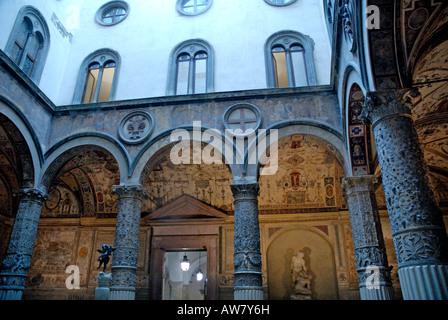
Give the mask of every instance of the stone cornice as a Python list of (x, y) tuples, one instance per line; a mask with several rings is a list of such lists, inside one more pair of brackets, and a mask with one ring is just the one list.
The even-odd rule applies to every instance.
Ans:
[(45, 110), (51, 114), (54, 114), (56, 107), (54, 104), (25, 73), (4, 53), (4, 51), (0, 50), (0, 67), (4, 68), (7, 72), (12, 74), (13, 78), (19, 82), (23, 86), (25, 90), (30, 92), (30, 93), (40, 104)]

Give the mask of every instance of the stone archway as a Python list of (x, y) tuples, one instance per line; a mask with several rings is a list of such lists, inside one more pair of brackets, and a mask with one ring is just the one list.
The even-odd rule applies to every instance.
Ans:
[[(151, 252), (149, 264), (149, 299), (161, 300), (163, 296), (162, 294), (164, 262), (165, 252), (176, 250), (205, 250), (207, 254), (207, 286), (206, 299), (215, 300), (219, 298), (219, 263), (220, 259), (219, 240), (220, 228), (225, 221), (231, 221), (233, 210), (233, 198), (230, 188), (232, 181), (232, 174), (224, 161), (220, 164), (207, 164), (203, 162), (192, 161), (195, 155), (192, 143), (189, 155), (191, 162), (175, 164), (170, 157), (172, 143), (156, 151), (145, 166), (143, 182), (149, 198), (143, 200), (142, 207), (143, 224), (151, 227)], [(200, 144), (196, 147), (202, 151), (205, 146)]]
[[(46, 156), (53, 161), (47, 163), (42, 184), (46, 189), (51, 198), (43, 202), (30, 268), (28, 274), (28, 281), (24, 293), (25, 299), (38, 299), (42, 295), (55, 299), (92, 299), (97, 282), (96, 277), (98, 273), (97, 251), (103, 243), (113, 244), (118, 201), (112, 190), (112, 186), (120, 184), (120, 167), (113, 154), (106, 149), (95, 145), (78, 145), (71, 148), (62, 146), (63, 151), (53, 158)], [(79, 270), (80, 277), (79, 290), (68, 290), (66, 286), (67, 266), (76, 266)]]

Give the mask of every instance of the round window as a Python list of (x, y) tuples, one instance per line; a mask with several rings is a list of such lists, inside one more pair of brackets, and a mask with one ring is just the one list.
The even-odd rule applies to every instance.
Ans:
[(185, 15), (197, 15), (202, 13), (209, 9), (212, 3), (212, 0), (178, 0), (177, 5), (177, 10), (181, 13)]
[(260, 127), (261, 121), (261, 114), (259, 110), (256, 106), (249, 104), (244, 103), (238, 104), (232, 106), (226, 110), (223, 116), (223, 122), (225, 127), (229, 133), (236, 135), (244, 135), (249, 134), (255, 131)]
[(267, 3), (274, 6), (286, 6), (291, 4), (297, 1), (298, 0), (263, 0)]
[(128, 16), (129, 12), (129, 6), (126, 2), (122, 1), (112, 1), (103, 5), (98, 11), (96, 15), (96, 21), (100, 24), (105, 26), (109, 26), (117, 24), (124, 20)]

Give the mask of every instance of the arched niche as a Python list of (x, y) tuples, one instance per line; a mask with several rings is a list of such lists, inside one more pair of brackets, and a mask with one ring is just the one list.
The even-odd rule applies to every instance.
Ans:
[(317, 229), (302, 225), (292, 225), (276, 232), (270, 239), (267, 250), (268, 295), (270, 300), (290, 300), (292, 289), (291, 265), (293, 256), (295, 256), (299, 250), (303, 250), (305, 265), (312, 277), (311, 284), (312, 300), (334, 300), (339, 298), (333, 247), (329, 241), (327, 236)]

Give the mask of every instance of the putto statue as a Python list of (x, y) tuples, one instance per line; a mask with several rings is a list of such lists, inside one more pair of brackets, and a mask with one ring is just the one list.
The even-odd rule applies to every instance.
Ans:
[(292, 291), (290, 295), (290, 300), (311, 300), (312, 291), (311, 290), (311, 286), (312, 276), (305, 264), (304, 255), (303, 250), (299, 250), (296, 256), (292, 257), (291, 265), (292, 283)]
[(99, 265), (97, 269), (100, 269), (103, 264), (103, 272), (106, 272), (106, 268), (109, 261), (112, 253), (115, 249), (116, 248), (112, 248), (112, 246), (104, 244), (103, 243), (101, 251), (100, 249), (96, 250), (101, 254), (99, 258), (98, 257)]

